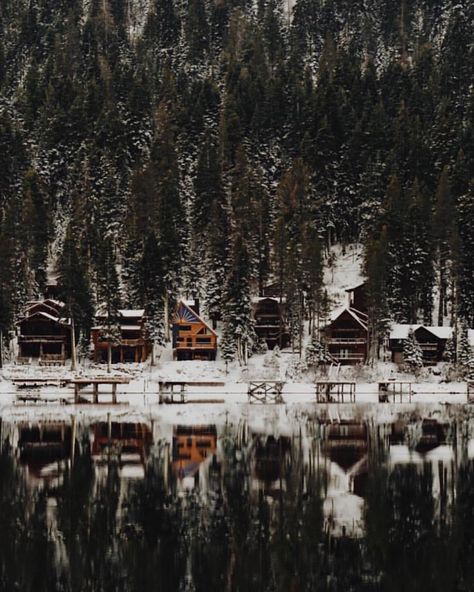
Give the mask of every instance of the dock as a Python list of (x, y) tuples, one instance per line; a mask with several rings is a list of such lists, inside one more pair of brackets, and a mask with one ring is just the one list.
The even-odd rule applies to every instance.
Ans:
[[(82, 396), (84, 393), (83, 391), (81, 396), (81, 390), (85, 389), (89, 386), (92, 386), (92, 403), (99, 404), (99, 394), (111, 394), (112, 398), (112, 404), (117, 404), (117, 389), (118, 385), (129, 384), (131, 379), (127, 377), (81, 377), (68, 380), (68, 384), (72, 384), (74, 387), (74, 400), (75, 404), (84, 403), (89, 403), (90, 401)], [(111, 386), (111, 391), (99, 393), (99, 386)]]
[[(188, 387), (216, 387), (225, 386), (224, 382), (211, 381), (161, 380), (158, 382), (159, 386), (159, 404), (167, 403), (169, 404), (176, 403), (183, 404), (188, 401), (187, 394), (188, 396)], [(204, 401), (194, 401), (192, 402), (206, 402)], [(224, 402), (223, 400), (219, 400), (219, 402)]]
[(319, 381), (315, 382), (316, 403), (331, 403), (333, 402), (342, 403), (348, 402), (355, 403), (356, 399), (356, 382), (350, 381), (335, 381), (327, 380), (325, 381)]
[(268, 404), (266, 403), (283, 404), (283, 400), (282, 393), (285, 382), (284, 381), (270, 380), (261, 380), (257, 381), (250, 381), (248, 384), (248, 402), (252, 404), (257, 403)]
[(386, 380), (388, 381), (382, 381), (378, 383), (378, 399), (379, 403), (389, 403), (391, 397), (394, 404), (398, 396), (400, 404), (404, 402), (403, 398), (407, 399), (411, 403), (413, 391), (412, 388), (413, 383), (408, 381)]

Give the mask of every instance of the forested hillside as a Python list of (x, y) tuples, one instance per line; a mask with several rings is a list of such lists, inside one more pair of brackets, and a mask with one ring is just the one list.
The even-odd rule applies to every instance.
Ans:
[(472, 174), (474, 167), (474, 2), (468, 0), (298, 0), (288, 13), (287, 0), (2, 0), (0, 4), (0, 325), (6, 335), (24, 301), (43, 293), (52, 276), (58, 279), (60, 294), (80, 331), (86, 334), (95, 308), (102, 302), (111, 311), (121, 306), (146, 307), (154, 340), (162, 339), (164, 309), (179, 294), (202, 297), (211, 320), (225, 313), (223, 351), (230, 359), (240, 345), (251, 340), (250, 296), (273, 280), (287, 301), (291, 331), (297, 331), (304, 317), (317, 315), (324, 307), (323, 263), (331, 244), (359, 241), (365, 245), (372, 331), (378, 333), (387, 321), (444, 323), (457, 316), (472, 327), (474, 323), (474, 200)]

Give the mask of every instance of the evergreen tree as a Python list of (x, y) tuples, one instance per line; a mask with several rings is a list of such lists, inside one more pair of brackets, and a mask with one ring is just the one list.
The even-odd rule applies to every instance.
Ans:
[(233, 240), (230, 267), (225, 289), (224, 322), (222, 342), (221, 346), (224, 359), (227, 361), (236, 358), (240, 364), (246, 365), (249, 356), (256, 338), (253, 325), (254, 325), (250, 295), (249, 260), (249, 252), (241, 234), (238, 230)]
[(58, 265), (58, 280), (59, 296), (65, 304), (64, 315), (70, 319), (72, 332), (72, 369), (76, 368), (76, 348), (77, 342), (81, 337), (83, 344), (89, 343), (89, 332), (91, 325), (93, 313), (91, 292), (86, 268), (81, 258), (72, 227), (69, 224)]
[(412, 372), (417, 373), (419, 369), (423, 367), (423, 353), (421, 348), (414, 334), (413, 330), (410, 330), (407, 339), (404, 340), (403, 351), (403, 357), (404, 365)]

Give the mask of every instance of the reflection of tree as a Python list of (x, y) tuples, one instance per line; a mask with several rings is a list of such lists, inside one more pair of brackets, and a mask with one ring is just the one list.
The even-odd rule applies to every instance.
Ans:
[(435, 502), (432, 491), (433, 482), (432, 467), (427, 463), (421, 467), (416, 465), (398, 465), (390, 473), (385, 466), (379, 464), (371, 467), (366, 508), (366, 526), (367, 546), (373, 570), (381, 579), (381, 589), (396, 592), (406, 590), (427, 591), (440, 590), (452, 590), (454, 573), (452, 562), (452, 550), (448, 527), (448, 523), (435, 515)]

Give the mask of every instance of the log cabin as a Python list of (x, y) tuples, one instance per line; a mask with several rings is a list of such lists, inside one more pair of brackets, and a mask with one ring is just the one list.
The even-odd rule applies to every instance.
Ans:
[(266, 342), (268, 349), (273, 350), (277, 345), (280, 349), (288, 347), (290, 341), (290, 336), (284, 318), (284, 303), (280, 302), (278, 298), (265, 296), (263, 297), (256, 297), (252, 299), (252, 304), (255, 323), (255, 331), (258, 337)]
[(423, 363), (426, 365), (435, 365), (442, 360), (447, 340), (453, 336), (453, 329), (450, 327), (428, 326), (408, 324), (394, 324), (391, 329), (389, 336), (389, 342), (388, 346), (391, 353), (392, 362), (399, 364), (403, 364), (403, 352), (405, 342), (408, 338), (410, 331), (413, 331), (414, 336), (419, 344), (423, 354)]
[[(120, 338), (118, 343), (112, 343), (112, 363), (134, 363), (145, 362), (151, 350), (151, 343), (148, 337), (145, 322), (146, 321), (144, 309), (120, 309), (119, 314)], [(105, 317), (107, 316), (98, 314), (96, 318), (96, 325), (91, 330), (94, 353), (94, 362), (107, 361), (109, 343), (103, 336)]]
[(64, 363), (71, 353), (71, 329), (70, 320), (63, 317), (64, 304), (56, 300), (46, 299), (46, 300), (28, 302), (22, 315), (16, 323), (18, 334), (18, 357), (20, 361), (32, 359), (36, 359), (41, 363)]
[(348, 294), (348, 307), (354, 309), (363, 313), (367, 314), (368, 310), (367, 299), (366, 287), (366, 283), (363, 282), (352, 288), (346, 289), (346, 293)]
[(324, 340), (332, 357), (342, 364), (350, 364), (365, 363), (367, 359), (369, 347), (368, 320), (367, 315), (355, 309), (345, 307), (336, 311), (331, 315), (329, 324), (324, 329)]
[(215, 360), (217, 353), (217, 333), (199, 316), (199, 312), (194, 308), (194, 303), (181, 300), (179, 303), (174, 316), (172, 326), (172, 332), (174, 355), (178, 360)]

